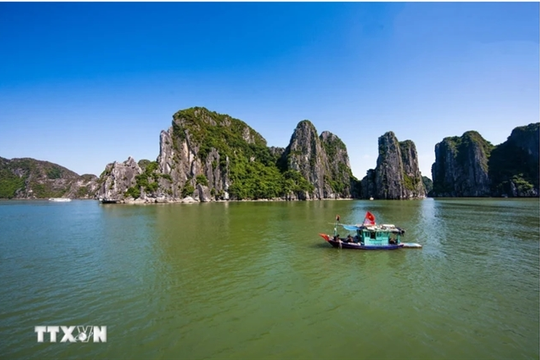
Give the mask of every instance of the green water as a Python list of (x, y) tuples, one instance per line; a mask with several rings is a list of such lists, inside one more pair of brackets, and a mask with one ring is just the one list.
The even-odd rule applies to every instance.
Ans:
[[(331, 201), (183, 204), (147, 206), (101, 205), (93, 201), (58, 203), (43, 201), (0, 201), (0, 359), (119, 358), (142, 359), (522, 359), (539, 359), (539, 200), (486, 199), (428, 200), (420, 201)], [(332, 249), (317, 233), (332, 231), (332, 221), (338, 213), (343, 223), (361, 222), (367, 209), (375, 214), (379, 223), (393, 223), (408, 230), (403, 241), (422, 243), (423, 249), (402, 249), (394, 251), (365, 251)], [(107, 343), (65, 343), (37, 342), (35, 325), (88, 325), (107, 326)]]

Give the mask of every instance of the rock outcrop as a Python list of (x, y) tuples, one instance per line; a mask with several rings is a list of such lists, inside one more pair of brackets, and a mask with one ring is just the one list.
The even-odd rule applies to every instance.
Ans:
[[(229, 142), (233, 136), (236, 140), (246, 140), (242, 137), (245, 133), (248, 141), (257, 137), (263, 139), (253, 129), (238, 120), (209, 111), (203, 108), (196, 108), (177, 112), (173, 117), (173, 126), (166, 132), (162, 132), (160, 138), (160, 153), (158, 157), (159, 171), (171, 177), (162, 179), (160, 186), (175, 197), (195, 196), (194, 199), (207, 198), (203, 188), (197, 185), (209, 187), (214, 193), (223, 199), (228, 199), (229, 195), (227, 191), (230, 183)], [(233, 122), (241, 135), (219, 131), (226, 128), (230, 128)]]
[(464, 133), (461, 137), (447, 137), (435, 146), (435, 162), (432, 166), (433, 188), (433, 196), (454, 197), (478, 197), (490, 195), (490, 182), (488, 174), (488, 161), (493, 145), (487, 141), (476, 131), (469, 131)]
[(389, 199), (395, 200), (424, 198), (426, 194), (418, 163), (418, 157), (415, 145), (410, 139), (399, 143), (394, 133), (390, 131), (378, 138), (379, 152), (376, 169), (368, 171), (366, 176), (362, 181), (362, 198)]
[(346, 146), (340, 138), (331, 132), (323, 131), (320, 136), (321, 141), (325, 150), (328, 163), (328, 167), (329, 171), (326, 176), (325, 183), (330, 186), (331, 192), (326, 192), (325, 198), (350, 198), (355, 196), (354, 184), (358, 181), (352, 174), (349, 158)]
[(535, 123), (515, 128), (504, 143), (494, 146), (475, 131), (468, 131), (460, 137), (450, 137), (446, 138), (435, 146), (436, 160), (432, 167), (433, 187), (432, 196), (463, 197), (492, 196), (527, 197), (539, 197), (539, 131), (540, 123)]
[(129, 158), (127, 162), (109, 164), (101, 177), (100, 197), (131, 201), (142, 198), (146, 202), (179, 201), (188, 197), (198, 201), (257, 199), (285, 199), (290, 200), (303, 199), (350, 198), (352, 177), (346, 147), (336, 135), (326, 132), (318, 136), (315, 128), (308, 120), (299, 123), (287, 148), (268, 147), (265, 139), (253, 129), (240, 120), (202, 108), (191, 108), (174, 113), (172, 127), (160, 133), (160, 153), (155, 162), (149, 162), (147, 169), (137, 168), (134, 160)]
[(423, 181), (426, 194), (426, 196), (431, 197), (432, 197), (433, 183), (431, 179), (425, 176), (422, 176), (422, 181)]
[(418, 154), (414, 142), (410, 140), (406, 140), (399, 143), (400, 145), (401, 156), (403, 167), (404, 189), (403, 194), (403, 198), (413, 198), (413, 199), (426, 197), (426, 190), (421, 172), (420, 173)]
[(495, 147), (491, 153), (488, 164), (489, 168), (489, 176), (491, 180), (491, 196), (498, 196), (523, 197), (539, 197), (539, 153), (540, 123), (528, 124), (530, 125), (515, 128), (505, 142)]
[(131, 156), (127, 160), (121, 163), (115, 162), (108, 164), (100, 177), (100, 186), (97, 194), (100, 199), (123, 200), (128, 189), (136, 185), (137, 177), (138, 175), (142, 174), (142, 170)]
[[(327, 158), (315, 128), (310, 121), (304, 120), (299, 123), (293, 133), (289, 145), (285, 150), (283, 154), (286, 164), (286, 168), (300, 173), (314, 188), (312, 194), (316, 199), (324, 198), (325, 189), (324, 182), (324, 174), (328, 171), (325, 166), (328, 162)], [(309, 198), (310, 194), (306, 192), (305, 197)]]
[(80, 176), (74, 172), (57, 164), (46, 161), (42, 161), (30, 158), (16, 158), (11, 160), (0, 157), (0, 198), (35, 199), (56, 197), (75, 198), (80, 198), (84, 199), (93, 198), (98, 186), (96, 175), (87, 174)]
[(366, 176), (361, 180), (361, 198), (367, 199), (375, 197), (377, 193), (376, 180), (376, 170), (374, 169), (370, 169), (366, 172)]
[(345, 144), (335, 135), (325, 130), (319, 137), (316, 129), (310, 121), (304, 120), (299, 123), (294, 131), (288, 146), (283, 153), (282, 160), (286, 165), (286, 169), (299, 172), (313, 187), (313, 191), (306, 191), (301, 197), (318, 199), (331, 198), (351, 198), (351, 173), (348, 154)]
[(74, 199), (94, 199), (97, 191), (99, 187), (98, 181), (98, 177), (93, 174), (85, 174), (80, 176), (72, 182), (67, 191), (61, 196)]
[(58, 197), (81, 198), (100, 198), (135, 203), (183, 202), (187, 203), (223, 200), (241, 200), (276, 199), (293, 200), (349, 198), (410, 199), (424, 198), (428, 190), (430, 196), (465, 197), (492, 196), (539, 197), (539, 122), (515, 128), (505, 143), (494, 146), (475, 131), (468, 131), (460, 137), (447, 137), (435, 146), (436, 161), (432, 166), (432, 180), (421, 176), (415, 144), (409, 140), (399, 142), (393, 132), (388, 132), (379, 138), (379, 154), (376, 168), (368, 170), (361, 182), (352, 175), (346, 146), (337, 136), (327, 131), (318, 134), (314, 125), (306, 119), (298, 123), (286, 148), (268, 147), (265, 139), (243, 121), (202, 108), (196, 107), (174, 113), (171, 128), (160, 133), (160, 150), (156, 161), (129, 159), (108, 164), (99, 178), (88, 174), (81, 176), (57, 164), (28, 158), (8, 160), (0, 157), (0, 198), (41, 198)]
[(160, 188), (174, 198), (192, 196), (195, 200), (206, 201), (220, 199), (241, 198), (245, 195), (235, 187), (231, 188), (232, 182), (231, 177), (240, 181), (246, 178), (244, 165), (249, 166), (262, 163), (264, 157), (270, 157), (264, 138), (245, 123), (229, 116), (211, 112), (203, 108), (192, 108), (175, 113), (173, 117), (173, 126), (166, 132), (161, 132), (160, 145), (160, 153), (158, 157), (159, 171), (166, 176), (160, 181)]

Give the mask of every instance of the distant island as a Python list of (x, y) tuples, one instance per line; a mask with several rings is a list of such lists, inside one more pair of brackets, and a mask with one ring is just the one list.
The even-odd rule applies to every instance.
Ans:
[(96, 197), (96, 193), (98, 189), (98, 179), (96, 175), (86, 174), (81, 176), (70, 170), (62, 166), (46, 161), (42, 161), (29, 158), (25, 158), (7, 159), (0, 157), (0, 198), (34, 199), (62, 197), (92, 199)]
[(195, 107), (175, 112), (170, 129), (160, 133), (160, 152), (155, 161), (129, 159), (108, 164), (100, 176), (86, 174), (81, 176), (57, 164), (28, 158), (8, 160), (0, 157), (0, 198), (32, 199), (56, 197), (107, 199), (121, 202), (142, 203), (254, 200), (367, 199), (421, 199), (427, 196), (440, 197), (484, 196), (538, 197), (539, 122), (514, 129), (506, 142), (495, 147), (475, 131), (468, 131), (460, 137), (447, 137), (435, 146), (436, 160), (432, 167), (432, 181), (420, 173), (416, 148), (412, 140), (399, 141), (391, 130), (378, 138), (379, 152), (376, 168), (369, 170), (364, 178), (360, 180), (354, 177), (350, 168), (347, 147), (337, 135), (324, 130), (320, 135), (309, 120), (299, 121), (286, 148), (270, 147), (262, 136), (243, 121), (199, 107)]

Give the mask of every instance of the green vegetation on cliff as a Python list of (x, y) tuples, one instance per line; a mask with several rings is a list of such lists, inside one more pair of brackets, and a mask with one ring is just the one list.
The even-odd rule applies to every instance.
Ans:
[(494, 146), (475, 131), (468, 131), (460, 137), (448, 137), (435, 146), (436, 160), (432, 167), (433, 185), (433, 196), (528, 196), (538, 196), (539, 163), (538, 159), (539, 147), (539, 123), (515, 128), (505, 143)]
[(161, 175), (156, 171), (158, 168), (158, 163), (154, 161), (142, 160), (137, 163), (143, 169), (143, 173), (139, 175), (135, 176), (136, 181), (136, 185), (128, 188), (125, 193), (125, 196), (128, 197), (139, 198), (141, 194), (141, 189), (148, 193), (155, 192), (158, 188), (158, 181)]
[(497, 146), (492, 152), (489, 161), (489, 175), (492, 183), (491, 186), (493, 194), (498, 196), (503, 195), (516, 196), (534, 196), (533, 189), (539, 189), (539, 170), (538, 153), (539, 123), (535, 123), (520, 127), (514, 129), (507, 141)]
[(0, 198), (45, 198), (66, 196), (73, 197), (88, 197), (92, 191), (92, 186), (89, 184), (94, 180), (95, 176), (91, 175), (86, 175), (80, 176), (66, 168), (56, 164), (46, 161), (42, 161), (30, 158), (18, 158), (9, 160), (0, 157)]
[[(415, 162), (416, 167), (418, 167), (417, 160), (417, 156), (415, 144), (412, 140), (404, 140), (399, 143), (400, 150), (403, 167), (403, 185), (405, 189), (413, 192), (417, 191), (421, 188), (420, 183), (422, 183), (422, 179), (418, 171), (418, 176), (410, 175), (407, 172), (407, 165), (410, 167), (411, 160)], [(410, 158), (413, 157), (413, 159)]]
[[(175, 147), (178, 151), (178, 140), (182, 141), (187, 140), (192, 149), (197, 149), (197, 155), (204, 163), (212, 151), (217, 151), (220, 159), (219, 166), (225, 170), (227, 157), (229, 161), (229, 174), (231, 183), (229, 187), (229, 194), (232, 199), (259, 199), (280, 197), (291, 191), (309, 191), (313, 187), (304, 179), (300, 180), (296, 174), (287, 173), (286, 169), (280, 170), (277, 165), (278, 156), (273, 154), (262, 136), (242, 121), (226, 115), (216, 113), (200, 107), (178, 111), (173, 117), (173, 131)], [(184, 186), (182, 193), (183, 196), (194, 191), (193, 186)], [(205, 186), (209, 185), (199, 175), (195, 182)], [(219, 165), (212, 162), (213, 169)]]
[(422, 176), (422, 181), (424, 185), (425, 189), (427, 195), (431, 195), (430, 193), (432, 192), (433, 188), (433, 183), (431, 179), (425, 176)]
[(302, 176), (300, 172), (293, 170), (287, 170), (283, 175), (283, 180), (282, 185), (284, 192), (282, 193), (287, 194), (293, 192), (306, 192), (311, 193), (314, 189), (314, 185), (310, 183)]
[(232, 183), (229, 188), (229, 192), (232, 198), (243, 199), (254, 199), (273, 198), (281, 195), (281, 185), (282, 177), (276, 166), (269, 166), (256, 161), (251, 162), (243, 161), (240, 158), (238, 162), (231, 162), (235, 165), (234, 172), (231, 168), (231, 179)]
[(403, 185), (405, 188), (406, 189), (411, 191), (415, 190), (416, 187), (419, 179), (408, 176), (404, 171), (403, 176)]
[(460, 142), (458, 146), (458, 154), (457, 159), (458, 163), (464, 165), (470, 155), (466, 151), (474, 146), (472, 145), (477, 145), (484, 155), (481, 159), (480, 165), (484, 171), (488, 171), (488, 160), (492, 151), (494, 147), (491, 143), (483, 138), (478, 132), (474, 131), (468, 131), (460, 138)]
[(471, 149), (476, 145), (484, 155), (480, 164), (483, 170), (487, 172), (488, 166), (488, 160), (494, 147), (490, 142), (486, 140), (476, 131), (467, 131), (460, 137), (456, 136), (452, 137), (448, 137), (444, 139), (449, 147), (453, 149), (457, 163), (462, 166), (466, 166), (467, 162), (471, 159)]
[(37, 167), (36, 160), (25, 158), (8, 160), (0, 157), (0, 198), (6, 198), (10, 199), (16, 197), (17, 192), (24, 192), (26, 189), (26, 182), (30, 174), (38, 172)]
[(13, 172), (6, 168), (0, 168), (0, 198), (6, 198), (10, 199), (15, 197), (17, 190), (25, 188), (25, 178), (17, 176)]
[(341, 139), (340, 139), (336, 136), (329, 138), (325, 141), (322, 141), (325, 151), (327, 155), (330, 159), (334, 159), (336, 155), (337, 155), (339, 150), (346, 151), (346, 146)]
[(433, 196), (489, 196), (489, 189), (488, 164), (489, 158), (494, 147), (490, 142), (486, 140), (476, 131), (467, 131), (461, 136), (447, 137), (441, 142), (437, 144), (435, 149), (436, 155), (436, 162), (432, 165), (433, 187)]
[(351, 170), (341, 158), (338, 154), (346, 153), (346, 146), (341, 139), (336, 136), (329, 136), (325, 138), (321, 135), (321, 141), (328, 159), (331, 164), (337, 162), (337, 166), (330, 166), (330, 173), (325, 175), (325, 180), (330, 186), (333, 191), (338, 194), (343, 194), (347, 188), (348, 191), (354, 178)]
[(247, 155), (258, 155), (264, 157), (271, 157), (269, 151), (266, 147), (266, 142), (263, 137), (241, 120), (236, 119), (224, 114), (219, 114), (200, 107), (195, 107), (177, 112), (173, 117), (174, 120), (181, 119), (181, 126), (175, 120), (176, 127), (173, 126), (174, 135), (181, 139), (185, 139), (188, 133), (191, 144), (198, 147), (198, 155), (201, 159), (205, 160), (212, 148), (219, 149), (221, 155), (232, 157), (235, 150), (240, 150)]
[(32, 194), (37, 198), (41, 198), (62, 197), (68, 189), (64, 188), (60, 189), (55, 189), (53, 185), (49, 183), (42, 183), (35, 181), (30, 181), (29, 186), (32, 190)]

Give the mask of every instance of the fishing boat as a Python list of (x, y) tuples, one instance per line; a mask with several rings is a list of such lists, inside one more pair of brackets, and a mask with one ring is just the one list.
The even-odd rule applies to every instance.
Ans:
[(115, 204), (119, 202), (120, 201), (116, 199), (106, 198), (99, 198), (100, 203), (105, 204)]
[(69, 198), (50, 198), (47, 200), (51, 201), (56, 202), (69, 202), (72, 200)]
[[(401, 237), (405, 234), (405, 230), (392, 224), (385, 224), (377, 225), (375, 221), (375, 216), (368, 211), (362, 224), (358, 225), (353, 225), (341, 224), (339, 221), (339, 214), (336, 218), (333, 235), (323, 234), (318, 234), (335, 248), (366, 250), (394, 250), (402, 248), (421, 248), (422, 244), (412, 243), (405, 243), (401, 241)], [(337, 230), (337, 226), (341, 226), (346, 230), (350, 232), (354, 232), (354, 236), (350, 234), (346, 237), (340, 237)]]

